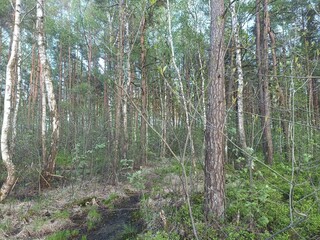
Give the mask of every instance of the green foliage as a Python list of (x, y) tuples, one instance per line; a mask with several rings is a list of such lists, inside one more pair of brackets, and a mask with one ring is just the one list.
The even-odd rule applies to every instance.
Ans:
[(145, 178), (143, 170), (139, 170), (132, 173), (128, 173), (127, 178), (132, 186), (133, 186), (137, 189), (139, 189), (141, 190), (145, 188), (146, 178)]
[(120, 167), (121, 171), (131, 170), (133, 169), (133, 165), (134, 161), (129, 159), (121, 159), (120, 162)]
[(148, 231), (147, 233), (140, 235), (137, 238), (137, 240), (169, 240), (167, 239), (174, 240), (178, 240), (181, 238), (175, 233), (168, 233), (164, 231), (158, 231), (155, 233), (151, 232), (153, 231)]
[(102, 201), (104, 205), (106, 205), (108, 208), (113, 209), (114, 207), (115, 202), (121, 197), (119, 195), (115, 193), (111, 193), (108, 197), (109, 198), (105, 199)]
[[(74, 239), (74, 238), (79, 236), (79, 230), (62, 230), (64, 231), (60, 231), (53, 234), (46, 238), (46, 240), (59, 240), (66, 239), (64, 240), (70, 239)], [(82, 237), (81, 239), (83, 239)]]
[(56, 212), (53, 214), (53, 218), (58, 219), (68, 219), (70, 216), (70, 214), (68, 210), (63, 210), (61, 211)]
[(72, 163), (72, 156), (68, 153), (62, 152), (58, 152), (56, 159), (56, 162), (57, 166), (61, 167), (66, 166), (70, 166)]
[(87, 215), (87, 227), (88, 231), (89, 231), (95, 228), (100, 221), (101, 221), (102, 217), (98, 210), (95, 206), (92, 206)]
[(138, 232), (138, 229), (134, 226), (130, 224), (126, 224), (124, 227), (124, 229), (120, 235), (121, 235), (121, 239), (131, 240), (136, 239), (136, 236)]

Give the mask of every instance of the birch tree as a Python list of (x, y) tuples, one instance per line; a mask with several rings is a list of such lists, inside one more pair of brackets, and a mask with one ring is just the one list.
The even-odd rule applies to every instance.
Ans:
[(47, 59), (45, 42), (44, 25), (44, 19), (45, 17), (44, 12), (45, 0), (37, 0), (37, 20), (38, 42), (39, 60), (41, 77), (40, 78), (44, 83), (45, 88), (47, 96), (47, 101), (50, 113), (52, 129), (51, 138), (50, 150), (47, 155), (43, 163), (43, 169), (41, 175), (40, 182), (42, 187), (49, 187), (52, 176), (55, 170), (55, 162), (57, 153), (59, 136), (59, 120), (56, 101), (53, 87), (53, 83), (50, 74), (50, 70), (49, 65)]
[(230, 7), (232, 18), (232, 28), (234, 36), (235, 45), (236, 51), (236, 57), (237, 79), (238, 86), (237, 93), (237, 99), (238, 125), (239, 139), (241, 148), (242, 148), (245, 152), (247, 147), (246, 140), (244, 124), (243, 102), (243, 84), (244, 84), (242, 67), (241, 54), (241, 49), (239, 35), (239, 25), (235, 7), (235, 3), (236, 2), (232, 3)]
[(12, 160), (12, 156), (11, 147), (9, 143), (9, 139), (14, 140), (9, 138), (9, 132), (13, 130), (11, 109), (13, 108), (12, 97), (12, 91), (14, 79), (16, 75), (16, 65), (18, 60), (18, 56), (20, 36), (20, 24), (21, 4), (21, 0), (16, 0), (15, 9), (15, 14), (13, 32), (12, 39), (11, 52), (7, 66), (6, 71), (6, 81), (4, 101), (3, 119), (1, 135), (1, 151), (2, 159), (7, 171), (7, 177), (1, 188), (0, 193), (0, 202), (4, 200), (13, 188), (17, 178), (16, 173), (15, 166)]

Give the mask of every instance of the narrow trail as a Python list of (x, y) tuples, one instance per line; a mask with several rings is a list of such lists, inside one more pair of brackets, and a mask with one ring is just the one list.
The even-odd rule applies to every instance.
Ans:
[(141, 232), (143, 229), (143, 224), (142, 220), (136, 217), (138, 213), (139, 207), (140, 195), (133, 195), (117, 204), (114, 209), (99, 209), (102, 216), (102, 220), (98, 226), (94, 230), (87, 232), (82, 232), (82, 235), (86, 235), (87, 240), (107, 240), (105, 239), (116, 240), (126, 239), (130, 236), (126, 235), (131, 233), (125, 230), (128, 228), (134, 230), (134, 232), (131, 232), (132, 234)]

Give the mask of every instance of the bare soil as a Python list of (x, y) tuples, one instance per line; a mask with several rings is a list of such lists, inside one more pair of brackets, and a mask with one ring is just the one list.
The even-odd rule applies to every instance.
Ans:
[[(4, 203), (0, 205), (0, 239), (43, 239), (52, 234), (67, 229), (78, 230), (79, 235), (86, 235), (88, 239), (117, 239), (117, 234), (123, 230), (125, 225), (130, 223), (130, 212), (138, 209), (139, 193), (129, 185), (120, 183), (116, 186), (109, 185), (97, 180), (92, 180), (81, 183), (47, 190), (40, 193), (34, 189), (24, 190), (23, 192), (16, 189)], [(88, 210), (91, 206), (95, 206), (101, 214), (102, 218), (100, 223), (89, 231), (86, 223)], [(103, 203), (111, 194), (116, 195), (119, 200), (111, 209)], [(136, 226), (143, 227), (140, 223)]]

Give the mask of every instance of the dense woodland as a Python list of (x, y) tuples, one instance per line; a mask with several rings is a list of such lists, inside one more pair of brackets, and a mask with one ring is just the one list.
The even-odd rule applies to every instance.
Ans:
[[(320, 2), (316, 0), (239, 0), (202, 0), (63, 0), (59, 1), (45, 0), (0, 0), (0, 79), (1, 153), (2, 159), (0, 200), (5, 205), (27, 198), (35, 198), (52, 191), (91, 180), (101, 185), (120, 186), (125, 183), (130, 184), (140, 195), (140, 217), (143, 222), (143, 230), (126, 229), (128, 234), (124, 239), (320, 239), (320, 132), (320, 65)], [(59, 229), (61, 235), (52, 235), (50, 239), (75, 239), (80, 233)], [(10, 236), (7, 224), (0, 220), (0, 228)]]

